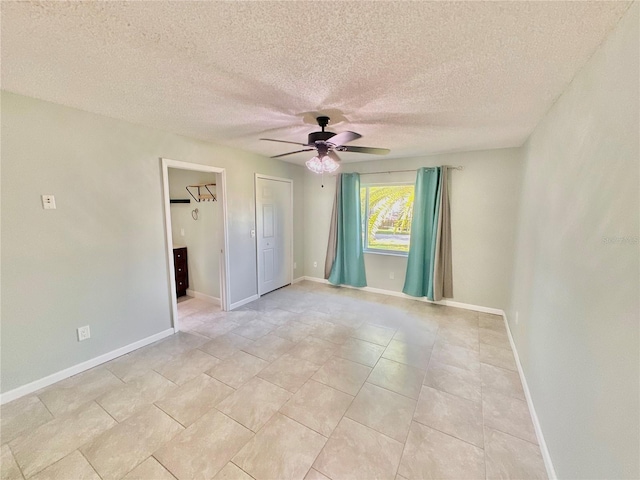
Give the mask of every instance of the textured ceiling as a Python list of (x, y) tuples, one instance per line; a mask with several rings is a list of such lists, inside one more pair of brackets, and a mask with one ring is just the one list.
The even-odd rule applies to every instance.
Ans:
[[(524, 142), (537, 123), (629, 7), (629, 2), (302, 2), (197, 2), (177, 1), (139, 2), (2, 2), (2, 87), (6, 90), (266, 155), (296, 150), (296, 146), (258, 141), (261, 136), (304, 142), (319, 112), (330, 115), (332, 131), (353, 130), (364, 136), (352, 144), (391, 148), (390, 158), (442, 152), (518, 146)], [(344, 153), (344, 161), (370, 160), (376, 156)], [(309, 153), (285, 158), (299, 163), (309, 158)]]

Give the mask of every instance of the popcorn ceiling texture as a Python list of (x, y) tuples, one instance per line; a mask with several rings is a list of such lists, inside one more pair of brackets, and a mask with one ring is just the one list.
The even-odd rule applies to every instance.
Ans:
[[(519, 146), (630, 6), (630, 2), (167, 2), (49, 2), (2, 2), (2, 87), (6, 90), (270, 156), (297, 148), (258, 140), (262, 136), (302, 142), (314, 127), (317, 113), (331, 115), (333, 131), (354, 130), (364, 137), (352, 144), (390, 148), (392, 158), (443, 152)], [(376, 156), (343, 153), (343, 161), (371, 160)], [(285, 158), (300, 163), (310, 156), (304, 154)]]

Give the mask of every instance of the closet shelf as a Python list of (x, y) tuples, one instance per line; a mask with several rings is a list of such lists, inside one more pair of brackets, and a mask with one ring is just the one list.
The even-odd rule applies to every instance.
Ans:
[[(217, 185), (214, 183), (206, 183), (202, 184), (188, 185), (186, 189), (195, 201), (199, 203), (203, 201), (217, 201), (216, 194), (210, 190), (210, 187), (214, 187)], [(190, 189), (194, 189), (193, 193)], [(195, 192), (197, 188), (197, 193)]]

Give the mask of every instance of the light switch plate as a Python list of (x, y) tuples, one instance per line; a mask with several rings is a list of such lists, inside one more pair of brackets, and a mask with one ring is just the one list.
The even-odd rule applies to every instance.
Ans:
[(87, 326), (84, 326), (77, 329), (78, 341), (82, 341), (87, 339), (90, 338), (90, 328), (87, 324)]

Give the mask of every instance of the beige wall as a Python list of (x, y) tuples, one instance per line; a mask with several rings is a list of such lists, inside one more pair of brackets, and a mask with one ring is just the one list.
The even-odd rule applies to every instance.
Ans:
[[(303, 168), (290, 164), (14, 94), (2, 92), (2, 174), (1, 185), (2, 219), (1, 237), (2, 289), (1, 387), (4, 392), (124, 346), (171, 327), (168, 274), (166, 255), (160, 157), (227, 168), (230, 251), (230, 302), (236, 302), (256, 294), (256, 248), (249, 231), (254, 228), (254, 172), (294, 179), (294, 258), (300, 270), (303, 263)], [(42, 210), (41, 194), (55, 194), (58, 210)], [(92, 338), (81, 343), (76, 340), (76, 327), (90, 324)]]
[[(501, 309), (506, 307), (510, 294), (510, 280), (513, 264), (517, 205), (521, 178), (521, 158), (519, 149), (494, 150), (438, 155), (420, 158), (382, 160), (343, 164), (342, 172), (362, 172), (361, 183), (415, 182), (415, 172), (372, 175), (363, 175), (367, 172), (410, 169), (414, 170), (422, 166), (452, 165), (463, 166), (464, 170), (451, 172), (451, 204), (454, 294), (454, 300), (470, 304)], [(307, 172), (304, 192), (306, 217), (316, 219), (307, 223), (305, 241), (305, 271), (308, 276), (323, 277), (329, 225), (335, 187), (335, 176), (320, 176)], [(365, 263), (368, 286), (399, 292), (403, 289), (407, 258), (403, 257), (366, 253)], [(395, 279), (390, 279), (390, 272), (394, 274)], [(319, 266), (313, 266), (314, 260)]]
[(639, 298), (639, 129), (638, 6), (636, 2), (616, 29), (575, 78), (567, 90), (537, 127), (525, 147), (525, 171), (519, 218), (517, 261), (513, 279), (515, 286), (508, 317), (544, 435), (559, 478), (639, 478)]
[[(176, 203), (170, 205), (173, 246), (187, 246), (189, 289), (216, 298), (220, 298), (220, 252), (224, 243), (222, 233), (222, 210), (220, 201), (212, 202), (208, 201), (196, 202), (186, 190), (186, 186), (205, 183), (217, 183), (216, 174), (211, 173), (169, 168), (168, 170), (170, 199), (188, 199), (192, 201), (188, 204)], [(197, 221), (193, 218), (192, 213), (193, 209), (198, 209)], [(217, 186), (209, 188), (217, 195)], [(197, 192), (196, 188), (190, 190)]]

